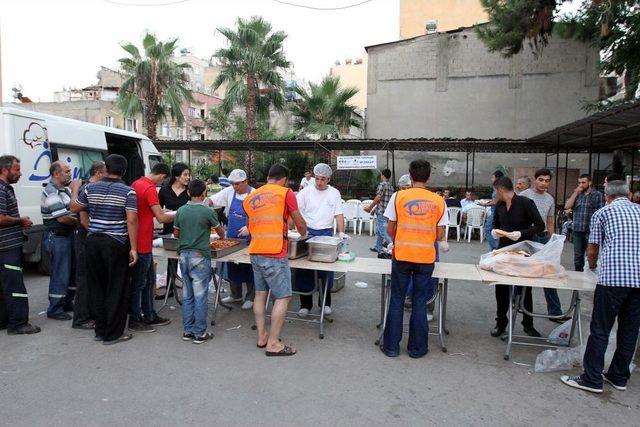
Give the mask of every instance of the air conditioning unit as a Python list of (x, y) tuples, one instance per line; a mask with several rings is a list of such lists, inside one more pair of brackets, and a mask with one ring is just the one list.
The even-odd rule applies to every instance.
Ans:
[(437, 20), (428, 20), (425, 25), (425, 33), (428, 34), (433, 34), (437, 32)]

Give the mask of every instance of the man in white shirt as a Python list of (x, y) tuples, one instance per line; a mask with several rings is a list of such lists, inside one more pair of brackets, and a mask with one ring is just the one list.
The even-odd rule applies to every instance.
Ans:
[(465, 197), (461, 202), (461, 207), (464, 213), (466, 207), (467, 210), (475, 205), (475, 201), (473, 199), (473, 192), (469, 190), (465, 192)]
[(299, 190), (300, 191), (307, 187), (308, 186), (314, 184), (313, 177), (311, 171), (306, 171), (300, 183)]
[[(339, 238), (349, 238), (344, 232), (344, 219), (340, 192), (329, 184), (332, 171), (330, 166), (320, 162), (314, 167), (315, 183), (304, 188), (297, 195), (297, 199), (299, 210), (306, 222), (309, 236), (332, 236), (334, 219), (336, 223), (336, 228)], [(313, 270), (296, 270), (295, 285), (295, 290), (309, 292), (313, 290)], [(301, 307), (299, 311), (299, 316), (305, 318), (313, 306), (313, 295), (301, 295)], [(331, 315), (331, 294), (327, 292), (325, 308), (325, 315)], [(324, 282), (327, 273), (318, 272), (319, 279)], [(329, 289), (333, 284), (333, 273), (329, 273)]]
[[(247, 217), (243, 207), (243, 201), (254, 189), (249, 186), (246, 173), (241, 169), (235, 169), (228, 176), (230, 186), (211, 196), (206, 203), (218, 207), (224, 207), (228, 222), (226, 233), (226, 238), (240, 238), (248, 236)], [(230, 284), (231, 295), (222, 299), (223, 303), (243, 302), (242, 283), (246, 283), (247, 290), (242, 307), (243, 311), (253, 309), (253, 302), (255, 293), (252, 269), (251, 265), (243, 264), (226, 263), (226, 277)]]

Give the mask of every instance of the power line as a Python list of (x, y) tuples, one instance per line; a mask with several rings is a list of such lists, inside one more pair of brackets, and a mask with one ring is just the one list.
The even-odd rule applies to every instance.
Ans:
[(307, 9), (322, 11), (330, 11), (341, 10), (353, 8), (370, 2), (374, 0), (364, 0), (354, 4), (338, 7), (318, 7), (303, 5), (301, 4), (291, 3), (281, 0), (271, 0), (277, 3), (290, 6)]
[(103, 0), (104, 2), (120, 6), (133, 6), (137, 7), (154, 6), (167, 6), (174, 5), (191, 1), (192, 0), (174, 0), (166, 2), (150, 3), (134, 3), (124, 2), (113, 0)]

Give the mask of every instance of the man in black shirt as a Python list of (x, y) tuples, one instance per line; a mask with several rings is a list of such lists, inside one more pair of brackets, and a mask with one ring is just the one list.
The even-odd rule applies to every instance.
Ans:
[[(512, 181), (507, 177), (503, 176), (495, 180), (493, 185), (496, 192), (498, 200), (493, 221), (492, 237), (499, 240), (498, 248), (502, 248), (523, 240), (534, 240), (536, 235), (544, 231), (545, 225), (534, 202), (528, 198), (519, 196), (515, 194)], [(504, 333), (509, 320), (507, 316), (509, 305), (509, 285), (495, 285), (495, 292), (497, 307), (496, 325), (491, 331), (491, 336), (498, 337)], [(540, 337), (539, 333), (533, 326), (533, 317), (524, 314), (522, 324), (526, 334), (533, 337)], [(524, 308), (532, 313), (533, 307), (530, 287), (525, 287)], [(523, 288), (519, 287), (516, 292), (522, 292)]]

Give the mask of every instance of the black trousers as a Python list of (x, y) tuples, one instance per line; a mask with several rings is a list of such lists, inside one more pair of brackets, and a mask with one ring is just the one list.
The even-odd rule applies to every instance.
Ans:
[(15, 329), (27, 323), (29, 312), (27, 291), (24, 284), (22, 268), (22, 247), (18, 247), (0, 252), (0, 325), (5, 326), (9, 329)]
[[(313, 306), (313, 295), (300, 295), (300, 307), (305, 308), (311, 310)], [(331, 307), (331, 291), (332, 290), (328, 289), (326, 300), (326, 305)], [(321, 293), (319, 291), (318, 296), (318, 306), (321, 307), (322, 303)]]
[[(495, 285), (495, 294), (497, 306), (496, 319), (497, 326), (504, 329), (508, 324), (508, 311), (510, 302), (509, 299), (509, 285)], [(519, 294), (524, 291), (524, 298), (523, 305), (526, 310), (533, 313), (532, 292), (531, 287), (516, 287), (516, 293)], [(533, 318), (525, 313), (523, 316), (522, 325), (526, 328), (533, 327)]]
[(90, 320), (95, 319), (91, 312), (91, 308), (87, 278), (86, 253), (86, 243), (87, 231), (80, 226), (75, 237), (75, 248), (76, 264), (75, 275), (76, 291), (74, 303), (74, 308), (73, 325), (77, 326)]
[(594, 301), (589, 336), (583, 361), (584, 371), (581, 378), (590, 385), (601, 387), (603, 383), (602, 374), (604, 366), (604, 359), (611, 330), (617, 318), (618, 323), (616, 349), (607, 373), (609, 378), (617, 384), (625, 386), (630, 376), (629, 368), (636, 346), (640, 325), (640, 288), (618, 287), (598, 285), (594, 294)]
[(121, 243), (106, 234), (88, 234), (86, 241), (86, 261), (89, 295), (91, 303), (91, 309), (95, 316), (95, 334), (107, 341), (115, 340), (124, 333), (129, 308), (130, 276), (128, 263), (129, 246)]

